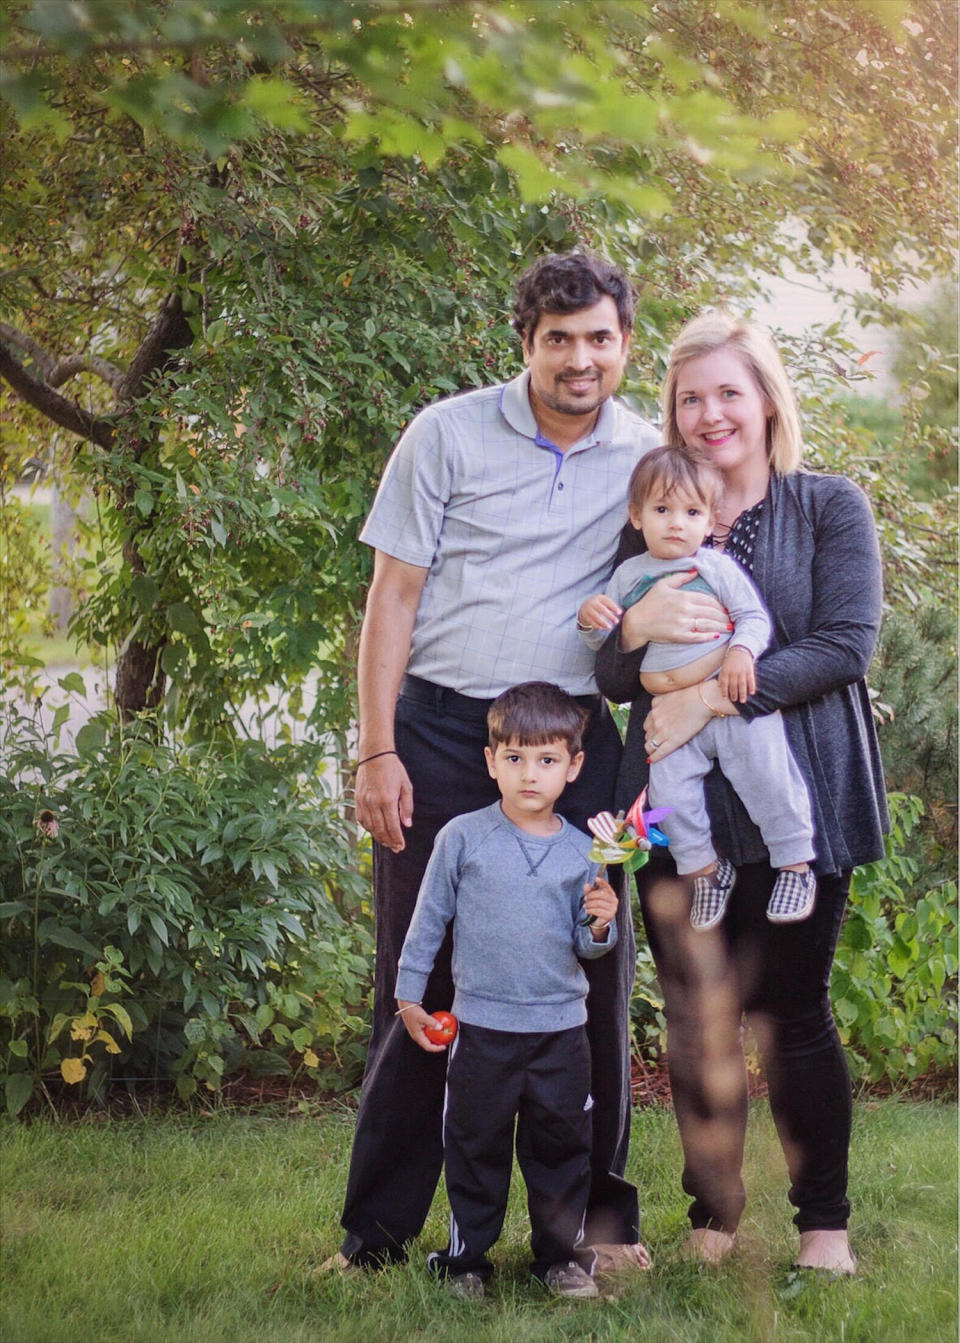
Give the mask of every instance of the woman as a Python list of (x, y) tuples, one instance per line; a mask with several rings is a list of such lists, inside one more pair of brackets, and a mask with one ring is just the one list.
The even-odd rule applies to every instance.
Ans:
[[(725, 487), (712, 542), (739, 560), (750, 573), (774, 618), (773, 642), (757, 663), (757, 689), (744, 704), (723, 700), (716, 681), (648, 699), (638, 688), (638, 666), (648, 639), (710, 643), (728, 617), (708, 595), (682, 591), (680, 575), (663, 579), (629, 610), (597, 656), (601, 692), (616, 701), (634, 700), (618, 788), (618, 805), (628, 805), (646, 781), (646, 761), (661, 759), (697, 734), (713, 715), (739, 713), (748, 719), (780, 709), (793, 755), (810, 791), (815, 827), (817, 895), (814, 911), (806, 922), (782, 926), (766, 920), (766, 907), (775, 876), (756, 827), (716, 766), (706, 785), (715, 845), (737, 868), (736, 898), (713, 933), (689, 930), (690, 889), (662, 852), (637, 874), (642, 914), (664, 993), (671, 1083), (684, 1152), (683, 1188), (693, 1197), (687, 1253), (715, 1263), (731, 1250), (745, 1200), (741, 1171), (748, 1102), (740, 1029), (745, 1014), (759, 1045), (776, 1126), (786, 1158), (800, 1239), (796, 1265), (852, 1274), (857, 1266), (847, 1238), (847, 1167), (851, 1117), (851, 1082), (827, 995), (830, 972), (853, 867), (881, 857), (887, 821), (882, 771), (864, 677), (874, 649), (881, 616), (881, 569), (870, 505), (859, 488), (843, 478), (802, 472), (799, 419), (786, 373), (769, 336), (719, 310), (688, 322), (673, 346), (663, 392), (665, 440), (703, 453), (723, 472)], [(641, 536), (628, 527), (619, 559), (642, 548)]]

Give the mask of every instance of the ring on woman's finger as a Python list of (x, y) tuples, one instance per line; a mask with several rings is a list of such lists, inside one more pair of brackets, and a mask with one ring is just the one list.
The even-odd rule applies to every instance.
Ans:
[(698, 632), (698, 621), (694, 619), (692, 626), (692, 632)]
[(651, 738), (651, 746), (653, 750), (659, 749), (661, 744), (658, 740)]

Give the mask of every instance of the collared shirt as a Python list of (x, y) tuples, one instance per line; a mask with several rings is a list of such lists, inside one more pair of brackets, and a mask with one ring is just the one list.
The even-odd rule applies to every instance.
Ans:
[(593, 655), (578, 638), (575, 617), (583, 598), (604, 588), (611, 572), (620, 530), (626, 519), (626, 485), (635, 462), (659, 442), (656, 430), (614, 398), (603, 403), (593, 431), (563, 453), (541, 435), (529, 401), (529, 371), (506, 384), (465, 393), (427, 407), (410, 423), (390, 459), (360, 539), (394, 558), (429, 570), (417, 614), (407, 672), (473, 697), (489, 698), (524, 680), (553, 681), (574, 695), (594, 692)]

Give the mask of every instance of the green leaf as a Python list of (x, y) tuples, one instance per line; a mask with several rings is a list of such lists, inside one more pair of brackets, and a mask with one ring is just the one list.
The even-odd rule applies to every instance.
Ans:
[(290, 81), (258, 75), (248, 82), (244, 95), (244, 101), (253, 113), (279, 129), (306, 133), (309, 129), (309, 121), (303, 110), (298, 89)]
[(83, 677), (79, 672), (73, 671), (59, 679), (57, 683), (60, 688), (70, 693), (86, 694), (86, 685)]
[(104, 723), (96, 719), (92, 719), (81, 727), (76, 736), (75, 743), (78, 754), (83, 757), (90, 757), (95, 755), (101, 750), (106, 740), (107, 732)]
[(79, 951), (91, 958), (92, 964), (101, 958), (101, 948), (97, 947), (75, 930), (61, 925), (57, 918), (49, 917), (40, 922), (37, 932), (41, 943), (49, 943), (66, 948)]
[(191, 606), (186, 603), (181, 602), (172, 604), (167, 610), (167, 620), (171, 630), (190, 636), (195, 634), (201, 629), (195, 612)]
[(32, 1095), (34, 1087), (34, 1079), (31, 1073), (22, 1072), (8, 1075), (5, 1085), (5, 1098), (7, 1111), (12, 1116), (16, 1116), (24, 1107)]
[(130, 581), (130, 591), (138, 606), (145, 612), (151, 611), (157, 603), (160, 592), (159, 586), (155, 580), (146, 574), (138, 574)]
[(22, 900), (7, 901), (0, 902), (0, 919), (8, 919), (31, 911), (32, 907), (29, 902)]
[(140, 514), (144, 517), (148, 517), (153, 510), (154, 504), (154, 498), (152, 493), (147, 489), (141, 487), (136, 490), (134, 496), (134, 502)]
[(161, 943), (165, 946), (169, 945), (169, 934), (167, 925), (161, 916), (156, 911), (150, 910), (148, 914), (149, 921)]

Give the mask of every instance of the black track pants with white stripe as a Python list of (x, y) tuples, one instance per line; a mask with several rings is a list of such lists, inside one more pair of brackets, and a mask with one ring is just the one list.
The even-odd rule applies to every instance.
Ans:
[(493, 1270), (486, 1253), (500, 1235), (506, 1210), (512, 1166), (515, 1124), (517, 1158), (526, 1186), (531, 1228), (532, 1272), (540, 1278), (552, 1264), (577, 1258), (590, 1186), (591, 1111), (589, 1046), (583, 1027), (552, 1033), (520, 1034), (462, 1024), (448, 1066), (444, 1119), (444, 1156), (446, 1185), (451, 1208), (450, 1243), (445, 1251), (430, 1256), (430, 1269), (442, 1276), (473, 1271), (486, 1278)]

